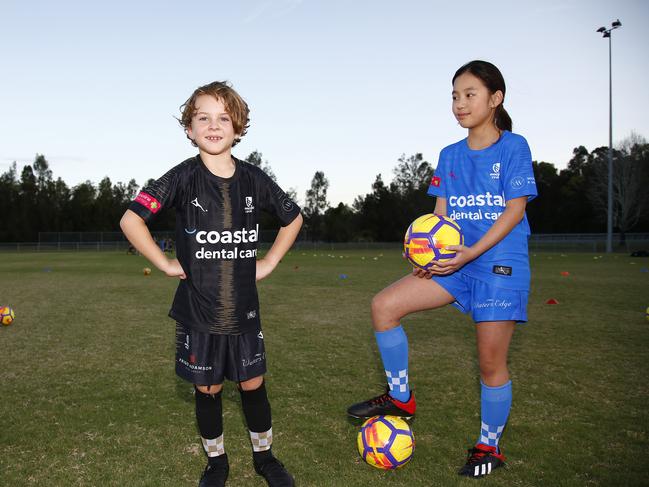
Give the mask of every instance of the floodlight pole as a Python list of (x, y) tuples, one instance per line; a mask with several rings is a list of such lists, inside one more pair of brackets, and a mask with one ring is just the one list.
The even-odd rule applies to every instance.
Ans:
[(613, 164), (612, 141), (612, 54), (612, 38), (611, 31), (622, 26), (621, 22), (618, 19), (612, 23), (610, 28), (601, 27), (596, 31), (602, 34), (603, 38), (608, 38), (609, 42), (609, 138), (608, 161), (607, 220), (607, 229), (606, 250), (607, 254), (612, 252), (613, 215)]

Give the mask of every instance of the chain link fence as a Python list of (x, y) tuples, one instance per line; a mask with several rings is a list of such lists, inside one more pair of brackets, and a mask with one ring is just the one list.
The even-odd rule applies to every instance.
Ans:
[[(39, 252), (62, 251), (129, 251), (130, 244), (121, 232), (40, 232), (38, 242), (0, 243), (0, 251), (35, 251)], [(595, 234), (532, 234), (529, 241), (529, 252), (547, 251), (552, 252), (585, 252), (604, 253), (606, 248), (606, 233)], [(312, 251), (400, 248), (401, 242), (332, 242), (312, 241), (304, 238), (305, 234), (301, 233), (293, 247), (295, 250)], [(628, 233), (622, 239), (620, 234), (613, 234), (613, 247), (615, 252), (628, 253), (645, 250), (649, 252), (649, 233)], [(173, 249), (175, 233), (167, 230), (167, 232), (151, 232), (156, 242), (164, 242), (164, 247)], [(276, 230), (260, 231), (259, 248), (266, 249), (271, 245), (276, 235)]]

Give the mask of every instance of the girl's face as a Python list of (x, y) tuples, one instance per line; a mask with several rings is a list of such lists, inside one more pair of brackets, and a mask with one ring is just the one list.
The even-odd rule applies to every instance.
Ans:
[(200, 151), (212, 155), (217, 155), (225, 153), (230, 150), (237, 135), (234, 130), (231, 116), (228, 114), (222, 101), (210, 95), (203, 94), (197, 97), (195, 103), (196, 108), (191, 122), (191, 126), (187, 128), (187, 133), (192, 140), (196, 143)]
[(494, 115), (496, 107), (503, 101), (503, 93), (499, 90), (494, 93), (490, 93), (488, 89), (479, 78), (468, 72), (466, 72), (457, 77), (453, 85), (452, 99), (452, 111), (461, 126), (470, 130), (476, 128), (486, 126), (490, 124), (494, 125)]

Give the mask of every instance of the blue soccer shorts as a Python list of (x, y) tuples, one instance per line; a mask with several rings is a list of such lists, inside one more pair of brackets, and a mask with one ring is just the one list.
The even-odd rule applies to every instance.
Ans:
[(527, 323), (527, 305), (529, 292), (525, 291), (502, 288), (467, 275), (460, 270), (446, 276), (433, 276), (432, 279), (441, 286), (455, 298), (453, 305), (465, 314), (470, 314), (474, 322), (503, 321), (515, 321), (519, 323)]
[(181, 323), (176, 323), (176, 364), (175, 369), (178, 376), (196, 385), (215, 385), (223, 383), (225, 378), (235, 382), (241, 382), (266, 374), (266, 355), (262, 330), (236, 335), (216, 335), (202, 332), (184, 327)]

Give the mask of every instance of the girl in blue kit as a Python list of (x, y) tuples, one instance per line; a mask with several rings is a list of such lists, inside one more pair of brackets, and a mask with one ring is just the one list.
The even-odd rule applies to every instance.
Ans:
[(348, 414), (361, 418), (387, 414), (409, 418), (415, 415), (416, 403), (408, 382), (408, 341), (399, 321), (408, 314), (452, 304), (465, 313), (470, 314), (475, 323), (481, 386), (481, 426), (476, 443), (469, 451), (467, 462), (459, 471), (460, 476), (482, 477), (504, 464), (505, 458), (498, 443), (507, 421), (512, 401), (512, 386), (507, 366), (507, 354), (516, 323), (525, 322), (530, 280), (527, 241), (530, 231), (525, 214), (526, 203), (537, 195), (529, 146), (522, 136), (512, 133), (512, 122), (503, 105), (506, 91), (504, 79), (497, 67), (490, 63), (477, 60), (462, 66), (453, 76), (452, 111), (459, 124), (469, 130), (466, 138), (443, 149), (427, 194), (436, 197), (434, 213), (449, 216), (459, 223), (465, 236), (465, 246), (448, 247), (457, 251), (456, 257), (446, 262), (439, 262), (427, 272), (417, 269), (378, 293), (373, 299), (371, 309), (376, 339), (388, 381), (387, 393), (349, 407)]

